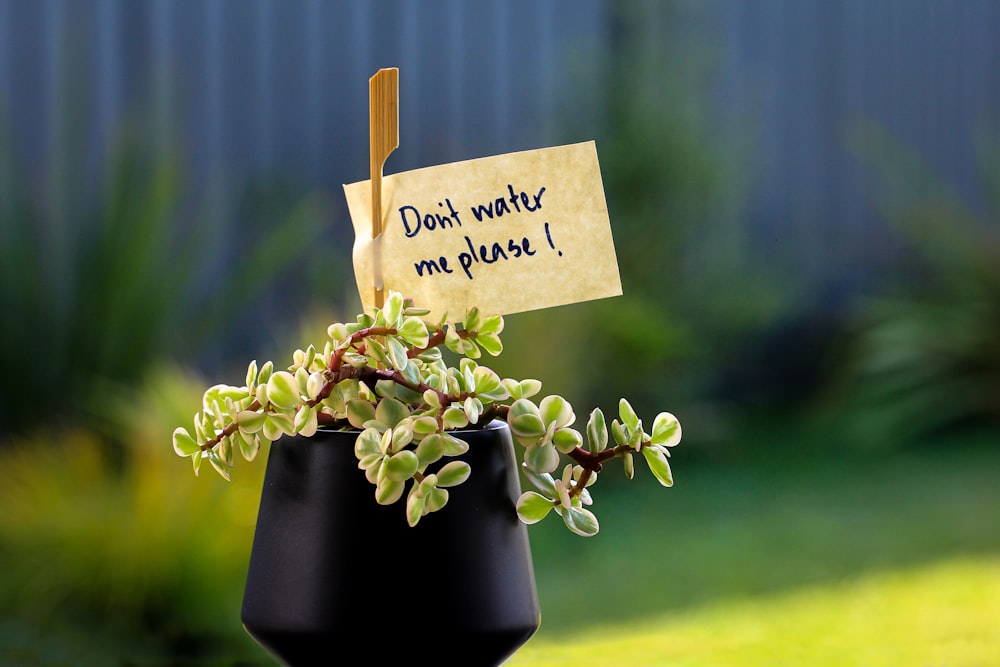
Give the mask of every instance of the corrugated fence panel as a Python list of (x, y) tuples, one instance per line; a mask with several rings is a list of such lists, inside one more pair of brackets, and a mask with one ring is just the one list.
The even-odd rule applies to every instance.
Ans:
[(847, 148), (846, 138), (852, 124), (862, 120), (877, 123), (927, 158), (969, 202), (982, 202), (975, 157), (980, 128), (1000, 129), (1000, 61), (996, 37), (1000, 32), (1000, 4), (986, 0), (951, 2), (943, 0), (811, 0), (758, 0), (754, 2), (726, 2), (725, 96), (731, 114), (758, 117), (755, 160), (758, 173), (747, 214), (765, 252), (775, 254), (806, 281), (849, 288), (865, 280), (868, 272), (892, 259), (897, 250), (885, 225), (878, 218), (869, 202), (878, 182)]
[[(0, 110), (8, 111), (32, 171), (47, 169), (64, 137), (63, 120), (89, 125), (94, 163), (99, 164), (106, 137), (126, 118), (144, 113), (158, 142), (184, 147), (198, 182), (221, 185), (275, 172), (336, 192), (342, 183), (367, 178), (367, 78), (381, 66), (401, 68), (401, 146), (387, 164), (387, 172), (547, 145), (561, 135), (567, 104), (565, 75), (583, 102), (571, 113), (593, 113), (583, 54), (598, 58), (611, 42), (607, 19), (615, 4), (609, 0), (512, 1), (328, 2), (321, 0), (38, 0), (0, 0)], [(854, 283), (890, 255), (888, 235), (868, 204), (872, 182), (845, 147), (845, 133), (857, 118), (876, 120), (931, 157), (968, 197), (978, 199), (974, 128), (993, 121), (1000, 105), (1000, 4), (989, 0), (754, 0), (719, 0), (709, 6), (718, 21), (702, 25), (704, 44), (717, 50), (721, 66), (721, 111), (751, 127), (756, 145), (744, 167), (754, 177), (744, 215), (760, 248), (810, 283)], [(644, 11), (677, 11), (685, 5), (643, 4)]]
[(68, 101), (68, 80), (86, 68), (82, 96), (98, 146), (126, 116), (147, 112), (161, 142), (181, 141), (202, 177), (230, 179), (277, 171), (331, 187), (367, 177), (367, 80), (380, 66), (401, 68), (401, 145), (386, 167), (390, 171), (545, 145), (549, 130), (557, 125), (552, 95), (566, 42), (593, 41), (602, 29), (602, 3), (596, 1), (543, 3), (495, 1), (471, 4), (455, 0), (420, 2), (348, 2), (256, 0), (233, 2), (222, 0), (42, 0), (38, 2), (0, 0), (0, 106), (9, 110), (22, 143), (40, 165), (56, 134), (60, 110), (81, 115), (78, 100)]

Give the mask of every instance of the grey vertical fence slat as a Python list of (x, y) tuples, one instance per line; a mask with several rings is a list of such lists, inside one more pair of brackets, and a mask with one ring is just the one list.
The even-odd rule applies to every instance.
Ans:
[(273, 122), (273, 99), (270, 93), (274, 85), (274, 42), (272, 28), (274, 20), (272, 4), (262, 0), (256, 0), (252, 27), (250, 33), (253, 47), (248, 55), (253, 58), (254, 71), (253, 92), (254, 123), (249, 136), (256, 139), (256, 148), (253, 161), (254, 168), (261, 169), (274, 161), (273, 135), (269, 130)]
[(11, 64), (10, 49), (12, 16), (13, 10), (9, 3), (0, 2), (0, 112), (5, 112), (9, 102), (8, 98), (11, 88)]
[(323, 37), (321, 18), (321, 0), (309, 0), (306, 5), (302, 20), (305, 37), (305, 82), (306, 136), (310, 138), (307, 148), (307, 168), (312, 177), (316, 178), (320, 172), (321, 158), (321, 148), (324, 136), (324, 130), (321, 120), (322, 111), (320, 99), (322, 64), (321, 59), (321, 44)]
[(153, 134), (156, 150), (161, 153), (167, 149), (171, 143), (170, 134), (173, 115), (171, 109), (175, 93), (174, 88), (171, 84), (170, 64), (171, 60), (171, 46), (173, 38), (173, 25), (170, 0), (153, 0), (150, 7), (150, 34), (149, 45), (151, 62), (149, 66), (151, 86), (150, 90), (151, 124), (150, 130)]
[(97, 5), (97, 10), (93, 18), (96, 47), (96, 82), (94, 100), (96, 108), (96, 125), (100, 134), (104, 135), (111, 131), (115, 124), (120, 107), (121, 76), (119, 67), (121, 62), (119, 13), (113, 0), (101, 0)]
[[(221, 168), (224, 145), (223, 125), (224, 115), (224, 59), (226, 34), (223, 29), (224, 23), (222, 13), (225, 6), (221, 0), (204, 0), (204, 59), (203, 64), (205, 75), (203, 94), (205, 95), (204, 109), (206, 146), (206, 163), (208, 167), (209, 178), (216, 178)], [(246, 112), (240, 116), (245, 117)]]

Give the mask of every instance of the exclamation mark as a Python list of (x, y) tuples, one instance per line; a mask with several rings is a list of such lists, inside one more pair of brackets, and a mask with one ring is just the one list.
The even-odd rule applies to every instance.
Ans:
[[(551, 236), (549, 222), (545, 222), (545, 225), (544, 225), (546, 237), (551, 248), (555, 250), (555, 247)], [(561, 257), (563, 254), (560, 249), (557, 254)]]

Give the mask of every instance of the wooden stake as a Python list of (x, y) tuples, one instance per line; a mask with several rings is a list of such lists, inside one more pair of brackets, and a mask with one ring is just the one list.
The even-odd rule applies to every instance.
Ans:
[(383, 68), (370, 78), (370, 164), (372, 233), (374, 257), (373, 270), (373, 283), (376, 307), (381, 308), (384, 303), (384, 290), (382, 267), (381, 235), (384, 227), (381, 197), (383, 166), (390, 153), (398, 147), (398, 68)]

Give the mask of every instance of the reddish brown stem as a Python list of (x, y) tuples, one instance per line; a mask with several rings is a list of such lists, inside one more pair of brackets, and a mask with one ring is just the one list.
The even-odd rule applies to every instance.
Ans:
[(604, 463), (626, 452), (635, 452), (634, 448), (628, 445), (620, 445), (610, 449), (605, 449), (597, 453), (591, 452), (578, 446), (567, 455), (583, 468), (580, 478), (570, 491), (571, 496), (581, 495), (592, 475), (601, 471)]
[[(373, 388), (378, 379), (390, 380), (421, 394), (430, 389), (436, 392), (442, 405), (463, 401), (475, 393), (464, 392), (454, 397), (422, 383), (411, 383), (398, 371), (367, 367), (343, 369), (343, 360), (345, 353), (353, 347), (359, 350), (365, 339), (371, 336), (384, 336), (397, 334), (398, 330), (392, 327), (374, 326), (355, 331), (350, 337), (350, 344), (334, 349), (328, 368), (328, 379), (315, 398), (304, 403), (310, 407), (314, 407), (331, 394), (336, 384), (345, 379), (355, 378), (364, 381)], [(408, 357), (413, 358), (443, 344), (446, 339), (446, 332), (441, 327), (430, 335), (425, 346), (408, 350)], [(238, 430), (238, 424), (234, 421), (212, 439), (200, 445), (202, 451), (210, 449)], [(325, 425), (337, 423), (336, 419), (321, 412), (318, 416), (318, 420)], [(261, 409), (260, 402), (255, 400), (245, 409), (251, 411)], [(467, 338), (469, 334), (464, 330), (458, 330), (458, 335), (463, 338)]]

